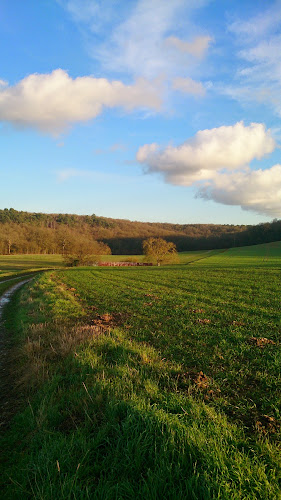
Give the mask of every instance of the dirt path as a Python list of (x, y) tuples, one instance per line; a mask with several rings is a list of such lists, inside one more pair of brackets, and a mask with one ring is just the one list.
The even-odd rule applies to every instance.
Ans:
[(34, 278), (29, 278), (21, 281), (12, 286), (0, 296), (0, 428), (3, 428), (9, 421), (11, 417), (16, 410), (17, 402), (13, 393), (13, 382), (11, 379), (10, 370), (11, 358), (10, 360), (11, 350), (10, 351), (11, 341), (5, 328), (5, 325), (3, 319), (3, 313), (4, 309), (9, 302), (14, 293), (22, 286)]

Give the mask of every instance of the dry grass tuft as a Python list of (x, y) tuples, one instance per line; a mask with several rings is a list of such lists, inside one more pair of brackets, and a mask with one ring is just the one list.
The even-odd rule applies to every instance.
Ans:
[(270, 339), (263, 337), (261, 338), (251, 337), (248, 342), (251, 344), (261, 348), (263, 348), (267, 345), (275, 345), (275, 342)]
[(34, 388), (49, 377), (49, 372), (51, 367), (56, 365), (59, 360), (64, 358), (71, 354), (75, 355), (75, 348), (86, 341), (90, 340), (94, 337), (109, 331), (109, 328), (102, 325), (87, 325), (64, 326), (57, 323), (40, 323), (36, 324), (31, 324), (28, 328), (25, 342), (17, 353), (15, 366), (21, 364), (24, 366), (19, 371), (17, 379), (17, 385), (23, 385), (30, 388)]
[(269, 434), (273, 434), (277, 432), (280, 426), (276, 419), (273, 417), (267, 415), (264, 415), (260, 416), (258, 421), (255, 422), (255, 426), (258, 432), (263, 435)]
[(197, 321), (198, 323), (203, 324), (208, 324), (212, 321), (210, 319), (204, 318), (198, 318)]

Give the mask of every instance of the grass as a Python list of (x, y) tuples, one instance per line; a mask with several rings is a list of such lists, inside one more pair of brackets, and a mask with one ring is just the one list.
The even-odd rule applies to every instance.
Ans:
[(38, 269), (54, 268), (63, 266), (63, 260), (61, 255), (0, 255), (0, 279), (19, 274)]
[(63, 261), (61, 255), (0, 255), (0, 296), (14, 284), (20, 281), (26, 276), (48, 268), (57, 268), (63, 266)]
[(209, 265), (219, 267), (224, 266), (239, 267), (243, 266), (252, 267), (273, 267), (281, 268), (281, 241), (265, 244), (256, 245), (245, 247), (238, 247), (229, 249), (213, 255), (212, 254), (211, 258), (202, 262), (205, 265)]
[(191, 263), (159, 268), (86, 268), (52, 271), (39, 277), (16, 297), (7, 322), (19, 347), (16, 378), (29, 401), (15, 417), (2, 439), (3, 459), (3, 498), (12, 499), (138, 499), (183, 498), (206, 499), (281, 499), (280, 478), (280, 332), (281, 328), (280, 273), (281, 245), (272, 247), (260, 246), (232, 250), (199, 258)]

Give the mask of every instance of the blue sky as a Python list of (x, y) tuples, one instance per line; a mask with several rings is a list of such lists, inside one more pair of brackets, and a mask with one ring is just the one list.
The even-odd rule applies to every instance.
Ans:
[(1, 161), (0, 168), (1, 200), (0, 207), (31, 211), (90, 214), (135, 220), (186, 223), (252, 224), (281, 217), (281, 164), (280, 155), (281, 131), (281, 1), (226, 0), (98, 0), (0, 0), (0, 129)]

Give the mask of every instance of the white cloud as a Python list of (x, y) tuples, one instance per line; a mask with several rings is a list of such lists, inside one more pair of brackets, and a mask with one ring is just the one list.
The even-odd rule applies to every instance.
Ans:
[(281, 10), (281, 2), (277, 1), (271, 8), (263, 11), (253, 18), (245, 21), (237, 21), (229, 26), (230, 31), (235, 34), (237, 43), (240, 48), (236, 53), (242, 62), (236, 74), (237, 82), (236, 86), (227, 86), (222, 92), (243, 103), (254, 102), (264, 103), (272, 108), (275, 114), (281, 116), (281, 37), (280, 32)]
[(101, 13), (101, 9), (99, 3), (93, 0), (83, 0), (83, 4), (80, 0), (58, 0), (58, 4), (59, 3), (64, 6), (65, 9), (69, 11), (72, 16), (77, 22), (92, 23), (96, 17), (100, 17)]
[(182, 6), (182, 0), (165, 1), (161, 0), (140, 0), (125, 21), (114, 27), (110, 38), (99, 50), (93, 49), (93, 56), (97, 56), (101, 62), (106, 68), (117, 71), (123, 71), (131, 73), (135, 75), (143, 75), (149, 78), (157, 76), (161, 73), (169, 71), (172, 63), (167, 56), (167, 51), (165, 50), (164, 41), (166, 34), (173, 26), (178, 12)]
[(254, 171), (247, 169), (243, 171), (230, 174), (219, 174), (207, 185), (200, 187), (198, 193), (198, 197), (228, 205), (237, 205), (246, 210), (250, 210), (260, 214), (264, 214), (268, 216), (277, 217), (281, 217), (281, 165), (277, 164), (270, 168), (263, 170), (259, 169)]
[(276, 145), (270, 130), (266, 130), (263, 124), (256, 123), (246, 126), (241, 121), (232, 126), (225, 126), (209, 130), (198, 131), (195, 137), (176, 147), (171, 145), (161, 149), (157, 143), (147, 144), (139, 148), (136, 160), (145, 165), (146, 173), (161, 173), (168, 183), (185, 186), (195, 186), (197, 190), (197, 196), (220, 203), (240, 206), (244, 209), (271, 216), (281, 216), (281, 164), (265, 170), (252, 170), (246, 165), (254, 159), (260, 159), (274, 150)]
[(238, 55), (253, 65), (245, 67), (239, 72), (240, 75), (260, 83), (277, 82), (281, 83), (281, 35), (276, 35), (261, 41), (252, 47), (248, 47), (240, 51)]
[(0, 121), (8, 122), (19, 127), (33, 127), (42, 131), (57, 134), (66, 128), (71, 124), (89, 120), (99, 115), (105, 107), (121, 107), (128, 111), (138, 108), (146, 108), (159, 110), (161, 105), (160, 92), (155, 83), (140, 79), (131, 85), (126, 85), (119, 81), (109, 81), (103, 78), (95, 78), (91, 76), (78, 77), (73, 80), (64, 70), (58, 69), (49, 74), (32, 74), (22, 80), (15, 85), (0, 89)]
[(191, 42), (179, 39), (179, 37), (171, 36), (166, 39), (166, 43), (171, 46), (175, 48), (181, 52), (187, 53), (199, 58), (204, 56), (212, 40), (211, 36), (198, 36), (194, 38)]
[(281, 15), (281, 7), (280, 0), (277, 0), (274, 5), (264, 12), (264, 10), (255, 16), (251, 19), (245, 21), (240, 19), (234, 22), (229, 26), (229, 30), (244, 40), (250, 41), (254, 39), (261, 39), (261, 37), (273, 32), (280, 27)]
[(70, 14), (74, 21), (82, 25), (87, 25), (93, 33), (98, 34), (104, 30), (107, 29), (115, 15), (114, 11), (116, 7), (116, 3), (115, 0), (57, 0), (58, 3)]
[(191, 94), (199, 96), (204, 96), (206, 92), (205, 88), (201, 82), (197, 82), (188, 77), (186, 78), (185, 78), (178, 77), (173, 80), (172, 85), (173, 89), (176, 90), (180, 91), (184, 93)]
[[(57, 0), (71, 15), (80, 27), (85, 37), (87, 49), (93, 59), (99, 62), (103, 71), (115, 72), (148, 78), (155, 78), (163, 75), (168, 79), (185, 74), (188, 67), (190, 77), (194, 68), (198, 66), (199, 59), (206, 53), (211, 37), (205, 34), (200, 35), (200, 29), (191, 22), (191, 15), (193, 11), (206, 5), (210, 0), (190, 0), (186, 2), (182, 0), (133, 0), (129, 2), (120, 2), (118, 7), (115, 0)], [(182, 30), (183, 21), (186, 40), (182, 40), (176, 36)], [(97, 33), (102, 36), (96, 37)]]
[(266, 130), (263, 124), (256, 123), (246, 126), (241, 121), (234, 125), (199, 131), (194, 138), (188, 140), (180, 146), (170, 146), (161, 149), (157, 144), (147, 144), (139, 148), (137, 155), (137, 159), (140, 163), (145, 164), (149, 173), (157, 172), (163, 174), (166, 181), (174, 184), (190, 186), (195, 182), (212, 179), (221, 169), (234, 170), (246, 165), (255, 158), (260, 159), (267, 154), (272, 152), (276, 146), (275, 142), (271, 135), (270, 130)]

